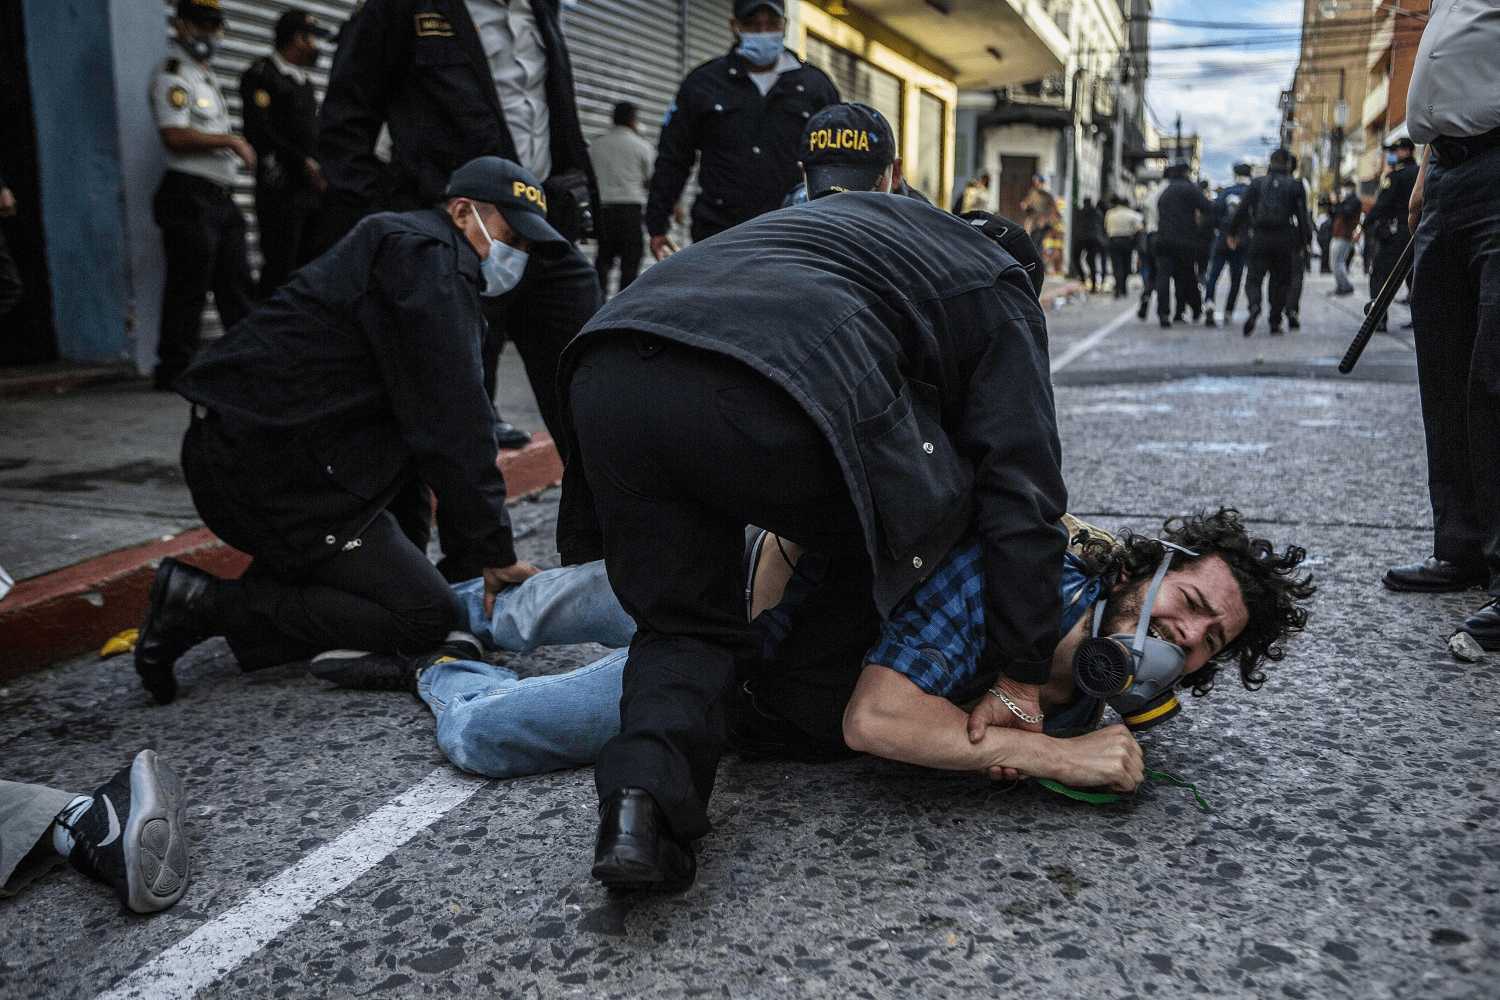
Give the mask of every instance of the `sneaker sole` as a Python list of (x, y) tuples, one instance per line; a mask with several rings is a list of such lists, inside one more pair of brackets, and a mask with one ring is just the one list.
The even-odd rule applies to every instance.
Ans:
[(184, 816), (185, 804), (180, 779), (172, 768), (159, 760), (153, 750), (145, 749), (136, 756), (131, 767), (131, 808), (122, 836), (128, 893), (127, 906), (139, 914), (157, 912), (175, 904), (186, 891), (190, 874), (190, 863)]

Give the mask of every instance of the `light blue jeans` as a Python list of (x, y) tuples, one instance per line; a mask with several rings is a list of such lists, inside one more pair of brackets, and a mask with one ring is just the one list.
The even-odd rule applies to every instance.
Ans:
[(488, 649), (527, 653), (540, 646), (594, 642), (616, 649), (600, 660), (565, 674), (522, 678), (507, 668), (477, 661), (449, 661), (424, 670), (418, 685), (419, 694), (435, 713), (438, 744), (450, 761), (464, 770), (494, 778), (508, 778), (592, 764), (604, 746), (619, 730), (619, 705), (628, 645), (635, 631), (634, 621), (620, 608), (600, 562), (545, 571), (498, 595), (492, 615), (484, 617), (482, 579), (454, 587), (469, 614), (470, 629)]

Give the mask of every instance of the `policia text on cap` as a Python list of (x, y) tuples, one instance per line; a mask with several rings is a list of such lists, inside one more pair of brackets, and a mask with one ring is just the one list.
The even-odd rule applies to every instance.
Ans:
[(501, 294), (520, 280), (530, 256), (566, 241), (548, 225), (539, 181), (513, 163), (486, 156), (454, 172), (443, 208), (373, 215), (317, 260), (294, 273), (286, 285), (198, 358), (176, 386), (195, 406), (183, 448), (184, 475), (205, 524), (254, 559), (241, 580), (220, 580), (168, 559), (157, 573), (136, 653), (136, 666), (148, 690), (162, 703), (175, 697), (174, 660), (208, 636), (224, 635), (244, 669), (256, 669), (339, 648), (408, 652), (430, 649), (467, 621), (463, 609), (421, 545), (430, 515), (422, 484), (430, 485), (458, 541), (481, 557), (488, 594), (537, 572), (515, 556), (494, 424), (480, 369), (485, 325), (480, 296)]

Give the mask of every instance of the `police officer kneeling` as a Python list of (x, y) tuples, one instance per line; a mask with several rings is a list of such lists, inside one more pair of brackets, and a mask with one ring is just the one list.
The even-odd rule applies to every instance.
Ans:
[(255, 557), (243, 579), (221, 580), (167, 558), (156, 574), (134, 661), (146, 688), (163, 704), (175, 698), (174, 661), (203, 638), (223, 634), (244, 669), (257, 669), (341, 647), (417, 653), (437, 646), (467, 619), (445, 580), (403, 530), (397, 498), (416, 479), (431, 486), (461, 539), (484, 559), (485, 588), (490, 594), (537, 571), (516, 559), (491, 408), (483, 386), (480, 351), (486, 328), (479, 297), (501, 295), (519, 281), (531, 252), (568, 252), (568, 244), (545, 220), (538, 180), (510, 161), (483, 156), (453, 173), (442, 208), (370, 216), (320, 259), (296, 272), (283, 288), (199, 358), (176, 385), (195, 406), (183, 449), (184, 473), (199, 513), (220, 538)]

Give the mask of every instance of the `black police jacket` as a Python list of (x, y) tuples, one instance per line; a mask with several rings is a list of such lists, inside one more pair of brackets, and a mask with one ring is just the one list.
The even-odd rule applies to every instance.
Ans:
[(1194, 247), (1201, 242), (1198, 213), (1206, 217), (1212, 217), (1213, 205), (1197, 185), (1185, 177), (1172, 178), (1159, 195), (1157, 203), (1157, 237), (1159, 242), (1175, 246)]
[(1420, 168), (1413, 159), (1397, 165), (1383, 180), (1375, 202), (1365, 217), (1364, 228), (1384, 239), (1396, 239), (1402, 241), (1410, 238), (1408, 222), (1410, 200)]
[[(1067, 504), (1050, 379), (1045, 319), (1030, 280), (1014, 258), (972, 224), (919, 200), (876, 193), (844, 193), (761, 216), (656, 264), (601, 310), (564, 352), (559, 375), (564, 396), (577, 361), (593, 340), (612, 331), (641, 331), (740, 360), (792, 395), (822, 430), (839, 462), (859, 515), (874, 573), (876, 602), (883, 615), (939, 565), (951, 546), (972, 528), (984, 550), (989, 664), (1022, 681), (1042, 683), (1059, 639), (1059, 587), (1066, 533), (1059, 521)], [(603, 553), (592, 498), (579, 461), (567, 464), (558, 541), (565, 562), (597, 558)]]
[(1301, 180), (1291, 176), (1288, 169), (1272, 167), (1267, 174), (1254, 178), (1246, 189), (1238, 207), (1230, 220), (1229, 232), (1236, 233), (1249, 229), (1253, 237), (1275, 234), (1293, 233), (1298, 244), (1307, 245), (1312, 241), (1314, 232), (1307, 206), (1306, 188)]
[(292, 275), (286, 284), (225, 336), (202, 351), (174, 388), (250, 440), (278, 443), (281, 454), (243, 456), (267, 471), (250, 503), (275, 522), (272, 532), (286, 542), (279, 563), (314, 562), (356, 537), (414, 474), (431, 487), (464, 541), (491, 566), (511, 565), (515, 557), (491, 406), (483, 384), (480, 346), (487, 328), (479, 306), (479, 257), (441, 211), (426, 210), (368, 217), (330, 251)]
[[(338, 210), (356, 215), (380, 207), (414, 208), (439, 202), (453, 171), (476, 156), (495, 155), (516, 161), (516, 149), (497, 95), (490, 66), (463, 0), (368, 0), (343, 29), (321, 114), (320, 162), (329, 185), (328, 200)], [(531, 7), (547, 53), (546, 89), (551, 130), (552, 176), (579, 169), (586, 175), (595, 206), (598, 202), (597, 187), (577, 112), (573, 73), (559, 22), (558, 0), (532, 0)], [(389, 168), (374, 155), (379, 129), (388, 123), (393, 146)]]
[(800, 179), (798, 147), (803, 129), (810, 115), (841, 100), (836, 87), (823, 71), (806, 63), (781, 75), (764, 98), (749, 74), (749, 67), (734, 50), (695, 68), (682, 82), (662, 128), (644, 220), (649, 235), (666, 234), (670, 216), (697, 159), (700, 190), (691, 210), (695, 236), (707, 236), (780, 207), (787, 193)]
[(241, 76), (240, 89), (245, 137), (257, 153), (256, 182), (261, 192), (316, 204), (316, 194), (305, 166), (309, 158), (316, 159), (318, 139), (318, 105), (314, 86), (310, 79), (300, 84), (280, 71), (270, 57), (263, 57), (253, 62)]

